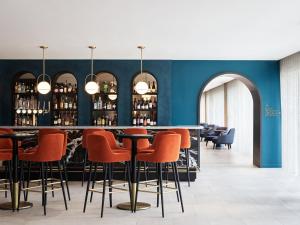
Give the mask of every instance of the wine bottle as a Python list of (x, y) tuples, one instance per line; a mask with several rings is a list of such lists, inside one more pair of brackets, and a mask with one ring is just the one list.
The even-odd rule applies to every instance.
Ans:
[(66, 93), (67, 93), (67, 80), (66, 80), (64, 85), (63, 86), (63, 92)]
[(151, 89), (153, 93), (154, 93), (158, 92), (156, 90), (155, 80), (154, 82), (153, 80)]
[(64, 104), (64, 109), (68, 109), (68, 99), (69, 98), (65, 97)]
[(71, 109), (73, 108), (73, 103), (72, 98), (69, 99), (68, 108)]
[(72, 86), (70, 82), (68, 85), (68, 93), (71, 93), (72, 91)]

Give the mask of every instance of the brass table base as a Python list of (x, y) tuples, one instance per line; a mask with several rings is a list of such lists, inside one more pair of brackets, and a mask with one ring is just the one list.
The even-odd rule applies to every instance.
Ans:
[[(141, 202), (137, 202), (136, 209), (137, 211), (141, 210), (145, 210), (151, 208), (151, 205), (149, 203)], [(131, 206), (130, 202), (124, 202), (126, 203), (121, 203), (117, 205), (117, 208), (123, 210), (131, 210)]]
[[(0, 204), (0, 209), (3, 210), (13, 210), (12, 205), (12, 203), (11, 202), (8, 202)], [(32, 203), (28, 202), (20, 202), (19, 205), (19, 210), (31, 208), (33, 205)]]

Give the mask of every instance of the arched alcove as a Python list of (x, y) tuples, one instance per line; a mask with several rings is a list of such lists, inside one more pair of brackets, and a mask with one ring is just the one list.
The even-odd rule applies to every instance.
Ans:
[(30, 72), (20, 72), (16, 74), (12, 84), (13, 88), (13, 109), (14, 115), (13, 124), (16, 126), (38, 126), (38, 93), (36, 87), (36, 77)]
[(261, 99), (258, 90), (253, 82), (244, 76), (240, 74), (232, 73), (219, 73), (221, 74), (216, 74), (214, 75), (204, 83), (200, 90), (199, 96), (198, 119), (198, 123), (200, 123), (200, 114), (201, 116), (200, 107), (200, 103), (202, 94), (205, 88), (209, 82), (216, 78), (220, 76), (226, 76), (241, 81), (249, 90), (251, 94), (253, 102), (253, 164), (258, 167), (262, 166), (261, 165)]
[[(132, 125), (137, 126), (154, 126), (158, 124), (157, 118), (158, 100), (158, 85), (157, 80), (154, 75), (147, 72), (143, 72), (143, 74), (138, 74), (133, 78), (131, 90), (132, 90), (131, 99)], [(144, 94), (138, 94), (135, 88), (138, 82), (146, 82), (148, 85), (148, 91)]]
[(57, 126), (71, 126), (78, 125), (78, 93), (77, 80), (74, 74), (67, 72), (61, 72), (55, 76), (55, 78), (52, 84), (52, 120), (51, 124)]
[(99, 126), (116, 126), (118, 123), (118, 82), (115, 75), (109, 72), (100, 72), (96, 74), (96, 80), (100, 87), (98, 93), (91, 96), (92, 106), (92, 119), (91, 124)]

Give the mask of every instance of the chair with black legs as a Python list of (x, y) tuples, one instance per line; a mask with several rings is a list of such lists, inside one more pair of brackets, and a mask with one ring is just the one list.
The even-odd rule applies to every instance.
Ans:
[[(57, 133), (53, 134), (46, 134), (39, 137), (38, 144), (34, 149), (34, 151), (20, 154), (19, 158), (21, 161), (25, 161), (37, 163), (40, 165), (40, 172), (41, 180), (38, 180), (38, 182), (32, 181), (28, 187), (21, 189), (26, 192), (32, 190), (36, 191), (41, 188), (42, 196), (42, 203), (44, 210), (44, 215), (46, 215), (47, 195), (48, 192), (53, 192), (57, 190), (62, 190), (64, 201), (66, 211), (67, 209), (67, 204), (64, 186), (63, 175), (61, 166), (61, 162), (62, 158), (65, 139), (64, 134)], [(52, 163), (57, 162), (58, 170), (60, 177), (59, 181), (53, 182), (48, 183), (47, 176), (48, 170), (47, 172), (46, 167), (47, 163)], [(47, 187), (51, 187), (50, 191)], [(41, 185), (38, 183), (41, 182)]]
[[(153, 191), (157, 196), (157, 206), (159, 206), (159, 194), (161, 198), (162, 216), (164, 218), (164, 188), (170, 190), (176, 191), (179, 196), (181, 207), (182, 212), (184, 212), (184, 209), (180, 184), (178, 172), (176, 163), (179, 157), (181, 138), (180, 134), (162, 134), (156, 137), (155, 144), (152, 152), (138, 152), (136, 158), (138, 162), (138, 173), (137, 184), (136, 201), (137, 203), (138, 193), (143, 191), (150, 192), (148, 188), (142, 189), (140, 187), (140, 170), (141, 162), (155, 163), (157, 170), (157, 190)], [(172, 165), (172, 169), (175, 183), (175, 187), (170, 187), (170, 185), (164, 186), (162, 180), (163, 180), (162, 173), (162, 167), (164, 163), (169, 163)], [(134, 211), (136, 211), (136, 202), (135, 207)]]
[(83, 185), (85, 180), (86, 168), (88, 162), (87, 161), (87, 156), (88, 156), (87, 152), (86, 148), (87, 150), (87, 136), (92, 133), (94, 132), (101, 131), (106, 131), (103, 129), (99, 129), (96, 128), (92, 129), (84, 129), (82, 135), (82, 142), (83, 158), (82, 175), (82, 187)]
[[(121, 162), (125, 162), (129, 168), (129, 162), (131, 158), (130, 152), (126, 151), (122, 152), (114, 152), (110, 146), (109, 141), (105, 135), (102, 134), (105, 132), (98, 132), (98, 133), (87, 135), (87, 143), (88, 159), (91, 163), (90, 162), (89, 175), (89, 179), (87, 185), (85, 198), (83, 212), (87, 211), (86, 210), (86, 206), (89, 192), (94, 193), (92, 192), (102, 193), (101, 213), (101, 217), (103, 217), (104, 205), (105, 200), (106, 186), (109, 187), (109, 191), (110, 207), (112, 207), (112, 193), (113, 193), (112, 189), (117, 188), (119, 192), (123, 189), (112, 184), (111, 175), (111, 169), (113, 163)], [(92, 172), (93, 166), (99, 164), (100, 162), (103, 166), (103, 174), (104, 174), (102, 182), (102, 191), (98, 188), (90, 188), (90, 185), (92, 176)], [(128, 178), (129, 191), (129, 196), (130, 194), (130, 183)], [(108, 186), (107, 184), (107, 178), (108, 179)]]

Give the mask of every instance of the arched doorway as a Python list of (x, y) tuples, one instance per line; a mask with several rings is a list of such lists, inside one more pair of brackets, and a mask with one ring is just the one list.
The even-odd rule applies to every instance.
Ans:
[(231, 77), (232, 78), (241, 81), (249, 90), (251, 94), (253, 102), (253, 165), (258, 166), (256, 167), (261, 167), (261, 99), (258, 90), (253, 83), (253, 82), (248, 79), (244, 76), (239, 74), (233, 73), (221, 73), (213, 75), (209, 80), (208, 80), (204, 83), (200, 90), (198, 102), (199, 103), (198, 112), (198, 123), (200, 123), (200, 114), (201, 116), (200, 108), (200, 104), (202, 93), (203, 93), (205, 88), (208, 84), (209, 82), (218, 77), (221, 76)]

